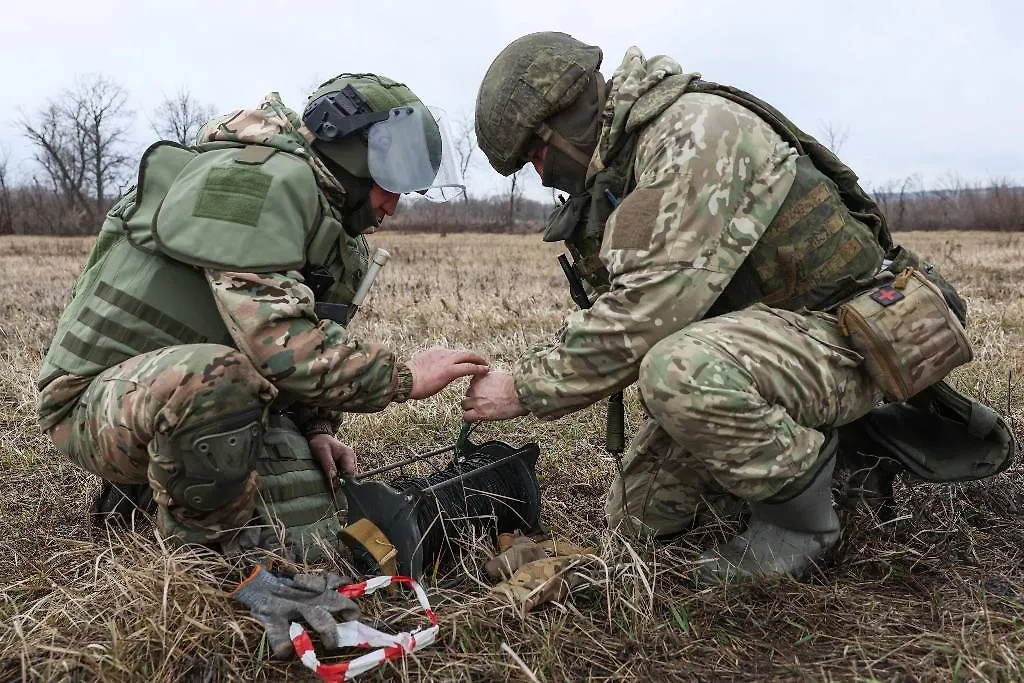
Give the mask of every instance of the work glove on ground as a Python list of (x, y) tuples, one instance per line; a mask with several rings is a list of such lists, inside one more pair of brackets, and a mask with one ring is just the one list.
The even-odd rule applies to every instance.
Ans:
[(574, 589), (586, 583), (586, 579), (574, 570), (586, 557), (581, 555), (561, 557), (545, 557), (520, 566), (511, 577), (491, 589), (491, 594), (502, 597), (521, 609), (525, 613), (544, 603), (564, 600)]
[(350, 582), (331, 572), (327, 572), (322, 575), (298, 574), (291, 578), (276, 576), (264, 565), (260, 565), (233, 592), (234, 599), (247, 606), (254, 617), (264, 625), (270, 647), (275, 658), (285, 658), (293, 654), (293, 646), (289, 634), (290, 622), (303, 618), (310, 627), (318, 633), (324, 645), (330, 649), (336, 648), (338, 643), (337, 634), (338, 620), (349, 621), (359, 618), (359, 610), (355, 603), (337, 592), (338, 587)]
[[(510, 578), (520, 567), (533, 561), (547, 557), (547, 553), (530, 538), (525, 536), (517, 535), (512, 538), (508, 547), (503, 547), (500, 553), (486, 562), (484, 568), (487, 575), (492, 581), (499, 581)], [(499, 547), (505, 546), (504, 542), (500, 543)]]

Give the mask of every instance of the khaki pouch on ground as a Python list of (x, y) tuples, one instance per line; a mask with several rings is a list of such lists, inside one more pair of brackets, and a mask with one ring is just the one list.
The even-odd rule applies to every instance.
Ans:
[(962, 325), (947, 304), (940, 290), (919, 270), (908, 267), (892, 280), (861, 294), (838, 308), (838, 324), (840, 332), (849, 338), (852, 347), (865, 358), (865, 368), (890, 402), (903, 402), (943, 379), (955, 368), (972, 360), (973, 354)]

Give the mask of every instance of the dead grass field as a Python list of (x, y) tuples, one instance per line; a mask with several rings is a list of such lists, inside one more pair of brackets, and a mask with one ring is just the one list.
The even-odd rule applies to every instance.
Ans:
[[(397, 680), (892, 680), (1024, 680), (1024, 487), (1019, 466), (987, 482), (959, 486), (897, 485), (898, 521), (881, 529), (864, 509), (848, 515), (844, 536), (830, 564), (808, 581), (696, 591), (688, 575), (700, 545), (721, 539), (727, 529), (709, 529), (670, 545), (630, 545), (601, 530), (602, 497), (615, 468), (603, 451), (603, 409), (595, 408), (551, 424), (528, 419), (485, 427), (481, 433), (514, 442), (537, 439), (544, 453), (539, 469), (547, 528), (577, 541), (601, 546), (601, 562), (588, 572), (591, 583), (563, 604), (547, 606), (525, 617), (487, 598), (484, 585), (432, 591), (442, 625), (440, 643), (374, 676)], [(148, 529), (119, 538), (91, 539), (85, 513), (97, 480), (61, 460), (34, 424), (34, 380), (41, 354), (91, 242), (83, 239), (0, 238), (0, 680), (310, 680), (301, 663), (268, 663), (260, 646), (262, 630), (226, 595), (222, 563), (194, 552), (161, 548)], [(499, 367), (553, 332), (572, 305), (554, 258), (558, 250), (531, 236), (464, 235), (443, 237), (383, 232), (371, 241), (392, 251), (393, 259), (352, 327), (355, 333), (410, 352), (439, 342), (481, 349)], [(1021, 378), (1024, 374), (1024, 234), (929, 233), (899, 235), (902, 242), (937, 261), (970, 301), (976, 361), (956, 374), (957, 384), (1007, 415), (1022, 438)], [(431, 400), (349, 420), (343, 433), (369, 467), (455, 439), (461, 383)], [(383, 601), (368, 599), (361, 604), (372, 614), (390, 614)], [(637, 425), (636, 396), (630, 396), (630, 422)]]

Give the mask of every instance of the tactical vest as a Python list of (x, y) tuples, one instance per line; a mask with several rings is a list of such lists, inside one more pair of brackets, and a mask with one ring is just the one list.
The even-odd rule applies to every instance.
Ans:
[[(364, 237), (346, 233), (339, 215), (318, 188), (313, 174), (305, 160), (271, 147), (216, 142), (193, 149), (161, 141), (148, 149), (141, 160), (138, 184), (109, 211), (83, 273), (77, 281), (42, 365), (39, 389), (62, 374), (93, 376), (134, 356), (168, 346), (208, 342), (235, 346), (212, 298), (203, 267), (245, 272), (303, 270), (319, 304), (348, 305), (367, 268), (368, 250)], [(269, 416), (262, 453), (255, 467), (260, 474), (260, 513), (267, 522), (284, 524), (287, 538), (309, 562), (320, 558), (320, 545), (336, 541), (339, 526), (334, 499), (304, 437), (287, 417), (273, 414)]]
[[(765, 102), (743, 91), (696, 79), (687, 85), (683, 94), (700, 91), (729, 99), (752, 111), (797, 150), (796, 178), (778, 213), (707, 315), (717, 315), (759, 302), (778, 308), (823, 310), (854, 294), (877, 272), (892, 241), (881, 209), (859, 186), (856, 175), (831, 152)], [(635, 187), (634, 168), (636, 143), (642, 128), (638, 130), (622, 139), (618, 149), (613, 149), (604, 168), (592, 177), (583, 196), (570, 198), (546, 233), (546, 239), (566, 230), (555, 226), (557, 222), (573, 224), (572, 233), (562, 238), (576, 260), (576, 272), (598, 293), (608, 288), (608, 273), (598, 257), (605, 224), (615, 205)], [(644, 125), (658, 116), (676, 100), (668, 99), (645, 114)], [(657, 87), (637, 100), (636, 108), (647, 98), (659, 98)]]
[(336, 211), (319, 190), (305, 160), (270, 147), (217, 142), (194, 150), (163, 141), (149, 148), (141, 159), (138, 183), (107, 215), (85, 269), (72, 290), (72, 300), (60, 318), (53, 341), (43, 361), (39, 389), (63, 373), (90, 377), (134, 356), (168, 346), (208, 342), (234, 346), (214, 302), (202, 268), (209, 267), (242, 272), (306, 271), (319, 301), (347, 305), (367, 268), (368, 250), (364, 237), (347, 234)]

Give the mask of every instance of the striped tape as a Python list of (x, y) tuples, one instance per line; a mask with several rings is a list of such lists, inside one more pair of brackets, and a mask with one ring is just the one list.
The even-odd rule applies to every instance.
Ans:
[(291, 623), (289, 633), (297, 655), (305, 666), (315, 672), (320, 679), (328, 683), (347, 681), (388, 661), (398, 659), (432, 644), (437, 638), (439, 627), (437, 618), (430, 606), (426, 593), (416, 581), (407, 576), (380, 576), (338, 588), (338, 592), (347, 598), (354, 599), (395, 584), (403, 585), (413, 590), (431, 625), (414, 631), (387, 634), (358, 621), (344, 622), (337, 627), (338, 647), (351, 647), (365, 649), (378, 648), (350, 661), (326, 664), (320, 662), (315, 652), (312, 641), (304, 627), (295, 622)]

